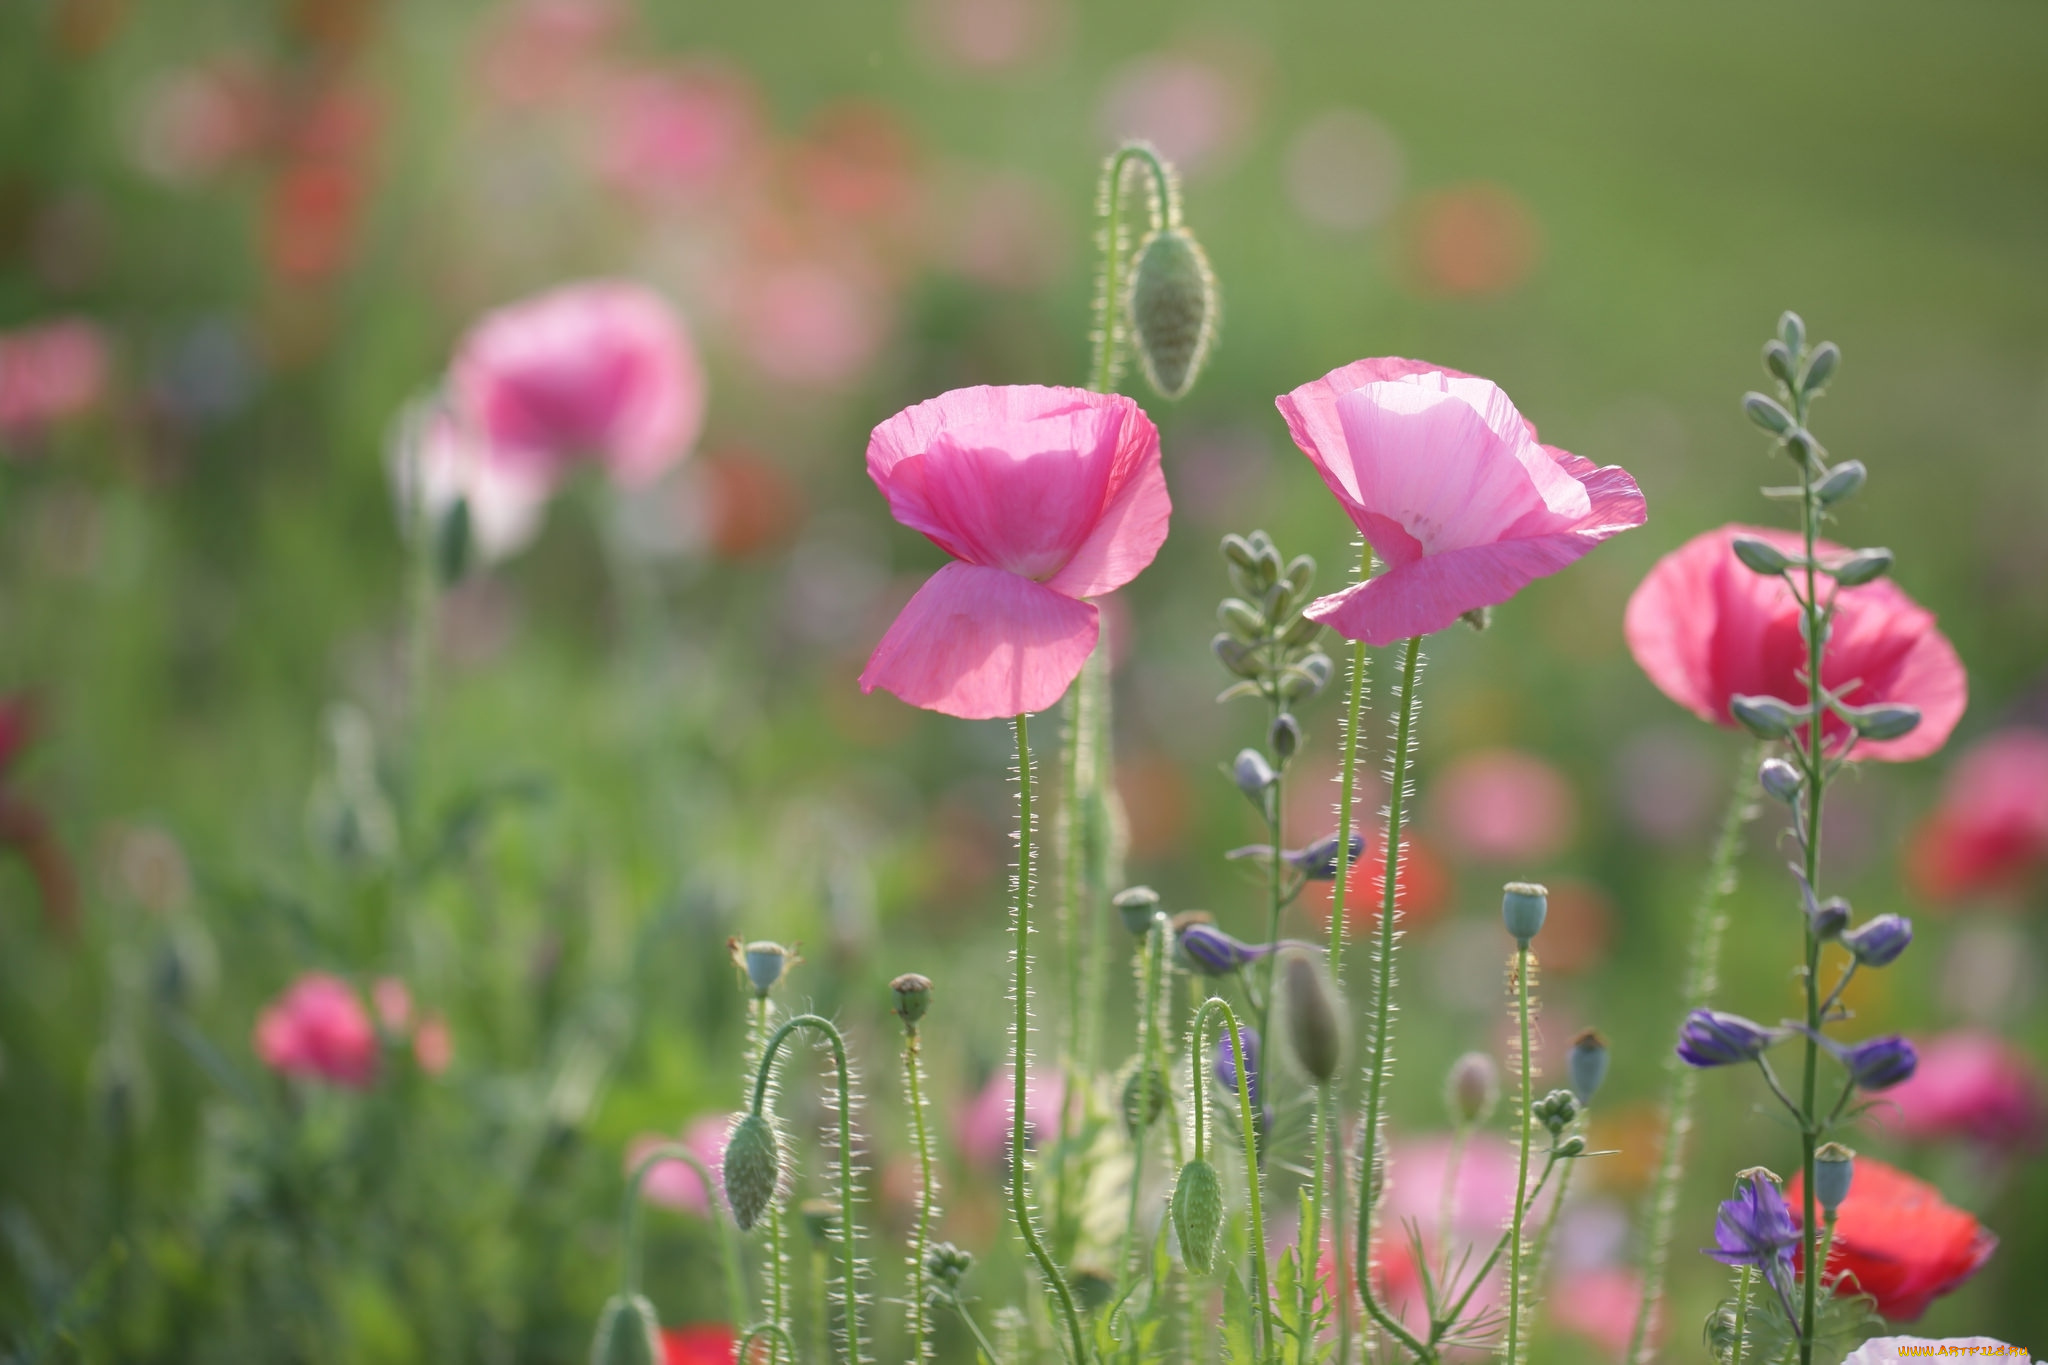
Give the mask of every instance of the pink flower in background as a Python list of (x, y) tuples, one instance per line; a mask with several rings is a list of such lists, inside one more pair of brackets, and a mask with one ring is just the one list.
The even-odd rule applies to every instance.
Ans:
[(243, 162), (260, 150), (274, 127), (275, 95), (268, 73), (247, 60), (229, 57), (166, 72), (148, 85), (134, 113), (131, 136), (134, 159), (143, 171), (166, 183), (184, 186), (204, 181)]
[[(708, 1193), (695, 1171), (686, 1162), (670, 1159), (659, 1162), (648, 1173), (642, 1185), (642, 1196), (649, 1202), (665, 1208), (703, 1215), (709, 1213)], [(692, 1120), (685, 1128), (680, 1142), (715, 1174), (721, 1169), (728, 1133), (733, 1120), (726, 1114), (711, 1114)], [(627, 1149), (626, 1170), (628, 1175), (657, 1147), (677, 1140), (660, 1134), (649, 1134), (634, 1138)]]
[(1111, 145), (1132, 138), (1148, 140), (1184, 174), (1197, 174), (1223, 158), (1241, 136), (1250, 120), (1249, 99), (1230, 74), (1215, 64), (1188, 56), (1161, 53), (1138, 58), (1117, 71), (1105, 96), (1099, 120), (1100, 131)]
[[(1739, 563), (1729, 546), (1737, 535), (1760, 538), (1791, 554), (1804, 554), (1800, 536), (1779, 529), (1727, 525), (1697, 536), (1661, 559), (1632, 595), (1625, 615), (1625, 632), (1634, 658), (1661, 692), (1702, 718), (1733, 729), (1728, 703), (1734, 694), (1764, 694), (1802, 705), (1808, 695), (1802, 677), (1808, 655), (1799, 627), (1800, 610), (1784, 580), (1756, 574)], [(1888, 579), (1839, 591), (1833, 633), (1824, 658), (1823, 681), (1832, 690), (1859, 683), (1846, 699), (1850, 704), (1903, 703), (1919, 707), (1923, 720), (1913, 732), (1897, 740), (1857, 743), (1856, 757), (1905, 762), (1931, 754), (1944, 743), (1967, 704), (1967, 679), (1954, 649), (1936, 627), (1935, 618)], [(1823, 728), (1831, 744), (1839, 745), (1849, 734), (1845, 724), (1830, 714)], [(1839, 556), (1842, 548), (1820, 541), (1816, 553)]]
[(877, 284), (854, 266), (806, 256), (760, 265), (745, 275), (733, 303), (733, 319), (741, 346), (754, 365), (771, 380), (819, 388), (841, 387), (859, 376), (875, 358), (886, 338), (886, 300)]
[(1284, 165), (1285, 185), (1290, 203), (1309, 223), (1334, 232), (1360, 232), (1385, 219), (1397, 201), (1404, 172), (1404, 156), (1398, 138), (1378, 119), (1361, 109), (1339, 108), (1326, 111), (1303, 126), (1289, 141)]
[(431, 403), (413, 407), (401, 416), (391, 448), (391, 477), (403, 524), (414, 527), (422, 510), (429, 525), (438, 525), (459, 501), (466, 503), (472, 551), (482, 563), (495, 563), (518, 553), (537, 537), (552, 489), (544, 476), (528, 469), (492, 460), (485, 446), (456, 415)]
[[(1395, 1141), (1390, 1150), (1384, 1210), (1379, 1219), (1383, 1254), (1399, 1248), (1387, 1271), (1388, 1296), (1396, 1315), (1412, 1326), (1424, 1320), (1419, 1276), (1395, 1274), (1395, 1267), (1408, 1265), (1406, 1228), (1411, 1221), (1420, 1229), (1430, 1265), (1440, 1265), (1446, 1253), (1439, 1236), (1452, 1141), (1447, 1134)], [(1517, 1163), (1515, 1149), (1505, 1137), (1476, 1133), (1466, 1146), (1458, 1166), (1450, 1200), (1450, 1259), (1454, 1265), (1467, 1248), (1473, 1249), (1471, 1268), (1476, 1269), (1507, 1222), (1514, 1199)], [(1487, 1275), (1472, 1299), (1473, 1313), (1505, 1305), (1505, 1265)], [(1531, 1216), (1539, 1223), (1550, 1207), (1547, 1197)]]
[(624, 27), (625, 8), (612, 0), (519, 0), (498, 10), (484, 36), (480, 65), (483, 84), (492, 96), (507, 104), (532, 104), (563, 96), (577, 89), (599, 64), (609, 44)]
[[(976, 1165), (995, 1166), (1005, 1162), (1009, 1147), (1014, 1083), (1012, 1070), (1007, 1067), (997, 1068), (977, 1095), (958, 1111), (956, 1118), (956, 1140), (963, 1158)], [(1041, 1135), (1057, 1131), (1065, 1091), (1062, 1078), (1040, 1071), (1027, 1072), (1026, 1144), (1036, 1145)]]
[(905, 410), (875, 428), (867, 453), (868, 470), (899, 522), (923, 533), (954, 559), (923, 585), (887, 630), (859, 680), (864, 692), (880, 686), (913, 705), (967, 719), (986, 719), (1045, 709), (1057, 701), (1077, 675), (1099, 637), (1099, 610), (1087, 600), (1121, 587), (1150, 563), (1166, 536), (1170, 509), (1155, 426), (1131, 399), (1076, 389), (1033, 386), (980, 387), (955, 390)]
[(625, 76), (606, 91), (600, 107), (596, 156), (601, 174), (624, 191), (652, 200), (702, 196), (737, 174), (760, 136), (754, 92), (742, 73), (704, 64), (672, 71), (646, 71)]
[(916, 212), (919, 196), (916, 152), (910, 131), (892, 107), (871, 101), (846, 100), (827, 107), (817, 115), (804, 141), (795, 151), (793, 169), (797, 186), (827, 222), (849, 219), (887, 220)]
[(1435, 296), (1476, 297), (1505, 293), (1525, 281), (1541, 255), (1541, 236), (1535, 216), (1523, 200), (1505, 187), (1485, 182), (1443, 189), (1418, 197), (1403, 216), (1405, 265), (1413, 285), (1422, 293)]
[(2048, 857), (2048, 730), (2014, 728), (1996, 732), (1975, 744), (1960, 758), (1945, 780), (1940, 806), (1916, 829), (1906, 856), (1906, 875), (1917, 893), (1932, 901), (1948, 901), (2020, 884)]
[(105, 335), (95, 323), (81, 318), (64, 318), (0, 333), (0, 440), (15, 442), (38, 437), (53, 425), (91, 410), (103, 397), (110, 367), (109, 350)]
[(429, 1013), (422, 1018), (413, 1036), (413, 1050), (415, 1061), (422, 1071), (431, 1076), (438, 1076), (444, 1073), (452, 1063), (454, 1050), (451, 1030), (445, 1018), (437, 1013)]
[(1574, 832), (1577, 802), (1569, 780), (1552, 764), (1533, 754), (1500, 748), (1461, 755), (1442, 772), (1431, 790), (1432, 809), (1438, 829), (1470, 855), (1501, 862), (1536, 863), (1551, 859), (1568, 845)]
[(1991, 1032), (1963, 1029), (1916, 1043), (1921, 1062), (1911, 1078), (1887, 1091), (1872, 1116), (1914, 1142), (1963, 1138), (2000, 1151), (2035, 1150), (2040, 1144), (2047, 1115), (2040, 1076), (2027, 1053)]
[(281, 997), (259, 1015), (254, 1032), (254, 1049), (264, 1064), (283, 1075), (314, 1078), (354, 1088), (367, 1088), (375, 1075), (378, 1051), (377, 1032), (360, 997), (348, 983), (331, 974), (315, 972), (302, 975)]
[(1019, 66), (1053, 47), (1065, 29), (1068, 17), (1064, 0), (913, 0), (909, 15), (914, 36), (923, 42), (935, 57), (970, 71), (995, 71)]
[(410, 1029), (413, 1006), (410, 989), (397, 977), (385, 976), (374, 980), (371, 987), (371, 999), (378, 1021), (386, 1033), (393, 1035), (403, 1035)]
[(1585, 459), (1537, 442), (1535, 431), (1497, 386), (1486, 380), (1405, 359), (1377, 358), (1354, 362), (1275, 400), (1294, 438), (1387, 569), (1376, 577), (1312, 604), (1306, 614), (1347, 636), (1376, 646), (1446, 628), (1468, 611), (1505, 602), (1529, 582), (1564, 569), (1600, 542), (1645, 521), (1645, 502), (1633, 479), (1620, 467), (1597, 468)]
[(1556, 1325), (1597, 1345), (1610, 1359), (1623, 1359), (1630, 1343), (1641, 1298), (1642, 1285), (1639, 1273), (1614, 1267), (1583, 1269), (1561, 1276), (1546, 1305)]
[(643, 487), (687, 454), (703, 423), (706, 384), (693, 345), (678, 316), (659, 294), (635, 283), (604, 281), (566, 286), (492, 312), (476, 323), (464, 339), (451, 369), (450, 384), (457, 411), (486, 441), (491, 461), (514, 473), (549, 483), (579, 460), (596, 461), (622, 486)]

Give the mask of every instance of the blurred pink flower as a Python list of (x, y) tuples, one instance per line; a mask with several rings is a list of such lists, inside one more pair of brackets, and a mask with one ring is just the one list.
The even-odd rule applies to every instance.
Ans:
[(254, 1049), (264, 1064), (283, 1075), (315, 1078), (358, 1089), (369, 1087), (376, 1071), (378, 1042), (376, 1031), (358, 993), (345, 981), (328, 973), (305, 973), (258, 1017), (254, 1032)]
[(673, 309), (658, 293), (629, 282), (602, 281), (565, 286), (487, 314), (465, 336), (451, 369), (450, 384), (457, 411), (486, 440), (490, 460), (518, 473), (551, 482), (579, 460), (594, 460), (624, 487), (643, 487), (687, 454), (702, 425), (706, 383), (691, 340)]
[(1288, 143), (1284, 168), (1287, 196), (1299, 214), (1316, 226), (1337, 232), (1358, 232), (1378, 224), (1391, 211), (1399, 195), (1404, 169), (1403, 153), (1396, 137), (1384, 124), (1364, 110), (1341, 108), (1327, 111), (1306, 123)]
[(480, 62), (483, 86), (495, 99), (513, 105), (543, 102), (572, 92), (597, 68), (609, 43), (624, 27), (626, 8), (613, 0), (518, 0), (499, 9), (484, 34)]
[[(694, 1170), (682, 1160), (666, 1159), (651, 1167), (642, 1185), (642, 1198), (660, 1207), (703, 1215), (709, 1212), (706, 1189)], [(680, 1143), (698, 1158), (716, 1177), (720, 1171), (732, 1118), (725, 1114), (710, 1114), (693, 1119), (684, 1128)], [(625, 1169), (630, 1174), (655, 1148), (678, 1140), (662, 1134), (646, 1134), (635, 1138), (628, 1146)]]
[(103, 398), (110, 365), (108, 342), (97, 323), (74, 317), (40, 323), (0, 333), (0, 439), (10, 443), (34, 439), (59, 422), (88, 411)]
[(1058, 42), (1066, 27), (1068, 17), (1064, 0), (914, 0), (908, 11), (913, 34), (939, 60), (974, 72), (1014, 68), (1045, 53)]
[(886, 301), (877, 285), (853, 266), (808, 256), (758, 265), (744, 275), (733, 303), (738, 338), (748, 357), (762, 373), (773, 380), (819, 388), (839, 387), (858, 377), (874, 359), (886, 338)]
[(385, 1032), (392, 1035), (403, 1035), (409, 1030), (412, 1019), (412, 997), (409, 989), (401, 979), (385, 975), (374, 980), (371, 987), (371, 1000), (378, 1020)]
[(1087, 600), (1121, 587), (1150, 563), (1166, 536), (1171, 507), (1161, 467), (1157, 429), (1131, 399), (1077, 389), (1034, 386), (981, 387), (955, 390), (904, 410), (875, 428), (867, 452), (868, 471), (899, 522), (921, 532), (955, 559), (926, 582), (886, 631), (859, 680), (863, 692), (880, 686), (914, 705), (966, 719), (986, 719), (1045, 709), (1057, 701), (1077, 675), (1099, 637), (1099, 610)]
[(1431, 800), (1437, 829), (1470, 855), (1495, 861), (1534, 864), (1553, 858), (1569, 844), (1575, 828), (1576, 799), (1569, 781), (1553, 764), (1531, 753), (1498, 749), (1468, 753), (1452, 761), (1433, 785)]
[(413, 1038), (413, 1050), (416, 1063), (424, 1073), (434, 1077), (445, 1073), (453, 1059), (453, 1047), (452, 1034), (445, 1018), (437, 1013), (429, 1013), (422, 1018)]
[(1113, 144), (1136, 138), (1150, 141), (1183, 174), (1198, 174), (1223, 158), (1244, 133), (1250, 114), (1248, 97), (1225, 70), (1209, 62), (1188, 56), (1157, 52), (1132, 61), (1116, 72), (1104, 97), (1098, 125), (1105, 139)]
[[(1420, 1231), (1430, 1265), (1442, 1264), (1447, 1249), (1439, 1245), (1452, 1140), (1447, 1134), (1393, 1140), (1389, 1156), (1385, 1203), (1376, 1221), (1390, 1303), (1397, 1316), (1412, 1325), (1424, 1319), (1420, 1282), (1408, 1251), (1407, 1226), (1412, 1222)], [(1481, 1264), (1507, 1222), (1514, 1201), (1517, 1161), (1514, 1145), (1498, 1134), (1476, 1133), (1467, 1142), (1449, 1198), (1450, 1261), (1454, 1264), (1471, 1247), (1471, 1269)], [(1474, 1295), (1470, 1311), (1477, 1314), (1504, 1304), (1505, 1265), (1488, 1274)], [(1550, 1206), (1546, 1197), (1531, 1216), (1539, 1222)]]
[(2048, 856), (2048, 731), (2014, 727), (1991, 734), (1964, 753), (1947, 776), (1939, 806), (1915, 831), (1906, 856), (1906, 876), (1918, 894), (1937, 903), (2020, 885)]
[(1556, 1325), (1593, 1343), (1612, 1359), (1623, 1359), (1630, 1343), (1641, 1297), (1641, 1278), (1638, 1273), (1618, 1268), (1604, 1267), (1579, 1270), (1562, 1275), (1546, 1303)]
[[(1664, 694), (1703, 719), (1734, 729), (1729, 703), (1733, 694), (1771, 695), (1798, 706), (1808, 698), (1803, 676), (1807, 652), (1800, 630), (1800, 610), (1785, 580), (1756, 574), (1737, 561), (1730, 546), (1737, 535), (1759, 538), (1790, 554), (1805, 553), (1800, 536), (1780, 529), (1728, 524), (1695, 537), (1660, 560), (1631, 595), (1624, 621), (1625, 635), (1637, 663)], [(1830, 690), (1858, 682), (1846, 700), (1855, 705), (1887, 702), (1912, 704), (1923, 712), (1920, 726), (1900, 739), (1858, 742), (1855, 757), (1896, 762), (1922, 758), (1942, 746), (1967, 704), (1967, 678), (1952, 646), (1936, 627), (1935, 618), (1888, 579), (1838, 592), (1832, 635), (1824, 658), (1823, 681)], [(1823, 728), (1836, 746), (1849, 734), (1845, 723), (1830, 712)], [(1839, 557), (1842, 548), (1822, 540), (1816, 553)]]
[(1406, 268), (1415, 286), (1425, 294), (1471, 297), (1505, 293), (1524, 281), (1541, 255), (1541, 240), (1535, 216), (1521, 198), (1500, 185), (1480, 183), (1443, 189), (1419, 196), (1404, 215)]
[(472, 551), (482, 563), (496, 563), (522, 550), (538, 535), (551, 490), (544, 476), (527, 469), (491, 460), (484, 446), (455, 414), (433, 405), (417, 405), (401, 416), (391, 447), (391, 477), (403, 526), (417, 526), (422, 510), (428, 524), (437, 526), (459, 500), (467, 504)]
[[(962, 1158), (977, 1166), (998, 1166), (1006, 1161), (1009, 1147), (1014, 1078), (1009, 1067), (1001, 1067), (991, 1074), (983, 1088), (955, 1114), (955, 1136)], [(1062, 1079), (1041, 1069), (1027, 1075), (1026, 1144), (1035, 1147), (1043, 1134), (1057, 1131), (1065, 1092)]]
[(1387, 569), (1366, 582), (1314, 602), (1305, 614), (1347, 636), (1376, 646), (1447, 628), (1468, 611), (1505, 602), (1532, 580), (1557, 572), (1609, 537), (1644, 523), (1645, 502), (1633, 479), (1618, 465), (1596, 469), (1590, 461), (1538, 442), (1535, 429), (1491, 381), (1390, 356), (1354, 362), (1276, 399), (1292, 435)]
[(165, 72), (146, 88), (133, 114), (130, 139), (134, 160), (143, 171), (158, 180), (180, 186), (198, 183), (230, 169), (259, 151), (273, 129), (275, 96), (263, 71), (251, 62), (231, 57)]
[(1979, 1030), (1960, 1030), (1916, 1042), (1920, 1060), (1912, 1077), (1886, 1091), (1882, 1102), (1871, 1112), (1878, 1122), (1915, 1141), (1967, 1139), (1987, 1147), (2007, 1152), (2033, 1150), (2040, 1145), (2048, 1119), (2040, 1076), (2027, 1053), (1995, 1034)]
[(839, 223), (849, 219), (889, 221), (917, 211), (920, 190), (913, 137), (898, 113), (885, 103), (846, 99), (828, 106), (816, 115), (804, 140), (795, 149), (793, 168), (797, 187), (827, 223)]
[(633, 73), (616, 81), (605, 92), (599, 106), (596, 155), (600, 172), (621, 190), (652, 201), (699, 198), (732, 178), (742, 167), (760, 137), (754, 92), (743, 74), (718, 66), (704, 64), (676, 69)]
[(963, 276), (993, 288), (1022, 291), (1044, 286), (1057, 277), (1066, 260), (1066, 240), (1061, 216), (1051, 193), (1041, 181), (1018, 172), (968, 173), (951, 190), (939, 250), (945, 265)]

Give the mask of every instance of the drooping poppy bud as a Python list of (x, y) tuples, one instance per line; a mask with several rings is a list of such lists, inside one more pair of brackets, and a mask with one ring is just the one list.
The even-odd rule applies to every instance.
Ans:
[(1129, 302), (1132, 336), (1140, 362), (1150, 383), (1164, 397), (1177, 400), (1188, 392), (1201, 370), (1214, 336), (1218, 313), (1215, 279), (1200, 244), (1184, 227), (1176, 226), (1149, 235), (1139, 246)]
[(1222, 1222), (1223, 1209), (1220, 1182), (1214, 1166), (1204, 1159), (1188, 1161), (1179, 1174), (1172, 1196), (1170, 1208), (1174, 1227), (1187, 1265), (1198, 1273), (1207, 1274), (1213, 1266)]
[(658, 1321), (651, 1303), (641, 1294), (612, 1295), (602, 1309), (590, 1356), (591, 1365), (660, 1365), (663, 1359)]
[(728, 1204), (737, 1227), (743, 1232), (751, 1230), (772, 1201), (780, 1178), (779, 1139), (772, 1125), (760, 1113), (748, 1113), (734, 1128), (729, 1138), (723, 1160), (722, 1172)]

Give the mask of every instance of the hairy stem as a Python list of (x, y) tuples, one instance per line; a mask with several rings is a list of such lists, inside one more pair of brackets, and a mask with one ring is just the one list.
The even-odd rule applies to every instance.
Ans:
[(1532, 1045), (1530, 1011), (1530, 970), (1532, 961), (1526, 939), (1518, 944), (1516, 960), (1516, 992), (1519, 1029), (1518, 1176), (1509, 1239), (1509, 1301), (1504, 1359), (1507, 1365), (1518, 1365), (1520, 1358), (1524, 1284), (1522, 1275), (1524, 1204), (1527, 1188), (1533, 1114), (1532, 1079)]
[[(1337, 824), (1338, 848), (1336, 875), (1329, 925), (1329, 967), (1336, 982), (1343, 984), (1343, 953), (1346, 930), (1346, 899), (1351, 870), (1350, 833), (1353, 824), (1358, 732), (1367, 680), (1365, 643), (1354, 641), (1350, 672), (1351, 683), (1343, 726), (1344, 739)], [(1337, 1107), (1319, 1102), (1316, 1119), (1319, 1141), (1334, 1125), (1335, 1197), (1332, 1244), (1338, 1313), (1337, 1365), (1349, 1365), (1352, 1334), (1350, 1318), (1351, 1296), (1346, 1281), (1347, 1271), (1344, 1202), (1349, 1179), (1349, 1159)], [(1360, 580), (1369, 575), (1371, 556), (1370, 547), (1361, 548)]]
[(1754, 1268), (1745, 1264), (1739, 1271), (1733, 1341), (1728, 1365), (1742, 1365), (1747, 1345), (1747, 1320), (1754, 1275)]
[[(1155, 913), (1147, 932), (1143, 964), (1138, 1075), (1140, 1118), (1149, 1087), (1149, 1074), (1155, 1063), (1159, 1025), (1159, 998), (1167, 953), (1168, 920), (1163, 914)], [(1132, 1133), (1132, 1166), (1124, 1246), (1119, 1275), (1134, 1275), (1142, 1268), (1139, 1255), (1138, 1226), (1141, 1204), (1141, 1182), (1150, 1124), (1139, 1122)]]
[(931, 1358), (932, 1346), (926, 1283), (926, 1259), (929, 1254), (931, 1226), (936, 1210), (936, 1183), (923, 1089), (919, 1033), (915, 1024), (905, 1023), (905, 1074), (920, 1172), (918, 1207), (910, 1258), (910, 1277), (907, 1330), (911, 1340), (911, 1361), (916, 1365)]
[(1206, 1032), (1211, 1016), (1221, 1012), (1230, 1033), (1234, 1058), (1240, 1059), (1236, 1069), (1241, 1134), (1246, 1168), (1250, 1224), (1250, 1252), (1252, 1276), (1252, 1298), (1250, 1330), (1254, 1359), (1264, 1361), (1269, 1355), (1261, 1344), (1267, 1338), (1270, 1303), (1266, 1275), (1267, 1258), (1260, 1183), (1257, 1169), (1255, 1119), (1249, 1093), (1249, 1068), (1243, 1064), (1243, 1040), (1235, 1011), (1221, 997), (1211, 997), (1203, 1004), (1196, 1017), (1191, 1058), (1193, 1104), (1196, 1116), (1196, 1148), (1198, 1157), (1202, 1149), (1202, 1116), (1205, 1110), (1204, 1060), (1208, 1052)]

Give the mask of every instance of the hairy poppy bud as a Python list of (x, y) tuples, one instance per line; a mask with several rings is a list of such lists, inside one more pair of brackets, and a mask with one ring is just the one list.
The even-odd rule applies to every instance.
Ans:
[(1220, 1182), (1215, 1168), (1205, 1159), (1194, 1159), (1184, 1165), (1176, 1181), (1170, 1204), (1173, 1223), (1186, 1264), (1197, 1273), (1207, 1274), (1212, 1268), (1222, 1223), (1223, 1208)]
[(1850, 1191), (1854, 1172), (1854, 1151), (1837, 1142), (1828, 1142), (1815, 1151), (1814, 1192), (1825, 1217), (1832, 1218)]
[(1279, 977), (1276, 987), (1291, 1055), (1303, 1073), (1318, 1085), (1329, 1082), (1341, 1067), (1345, 1037), (1345, 1013), (1336, 988), (1323, 964), (1313, 955), (1296, 947), (1281, 952), (1277, 965)]
[(1492, 1057), (1486, 1053), (1474, 1051), (1465, 1053), (1454, 1062), (1446, 1077), (1445, 1102), (1454, 1126), (1476, 1126), (1485, 1123), (1491, 1116), (1498, 1102), (1500, 1093), (1498, 1069)]
[(1129, 306), (1134, 345), (1148, 380), (1163, 397), (1176, 400), (1190, 390), (1202, 367), (1214, 335), (1217, 311), (1215, 280), (1201, 246), (1185, 228), (1176, 226), (1150, 235), (1138, 248)]
[(1602, 1085), (1609, 1066), (1609, 1054), (1607, 1044), (1598, 1032), (1590, 1029), (1583, 1032), (1574, 1040), (1568, 1059), (1568, 1070), (1572, 1092), (1581, 1106), (1589, 1105), (1592, 1098)]
[(749, 1231), (764, 1213), (773, 1199), (780, 1177), (779, 1139), (772, 1125), (760, 1113), (749, 1113), (732, 1129), (723, 1159), (722, 1174), (728, 1203), (736, 1225), (741, 1232)]
[(1117, 893), (1112, 899), (1112, 905), (1117, 909), (1128, 932), (1137, 937), (1145, 937), (1161, 902), (1158, 893), (1148, 886), (1133, 886)]
[(916, 973), (908, 973), (897, 976), (890, 984), (897, 1001), (896, 1013), (909, 1025), (915, 1025), (927, 1012), (932, 991), (932, 983), (927, 977)]
[(1167, 1079), (1155, 1065), (1141, 1064), (1131, 1071), (1124, 1084), (1121, 1096), (1121, 1111), (1127, 1131), (1134, 1136), (1148, 1128), (1160, 1117), (1166, 1106), (1168, 1091)]
[(1543, 926), (1547, 915), (1547, 889), (1541, 884), (1515, 882), (1504, 885), (1503, 892), (1502, 913), (1505, 926), (1521, 947), (1526, 948)]
[(643, 1295), (637, 1294), (615, 1294), (604, 1304), (591, 1350), (590, 1365), (659, 1365), (664, 1358), (659, 1335), (658, 1319), (650, 1302)]

